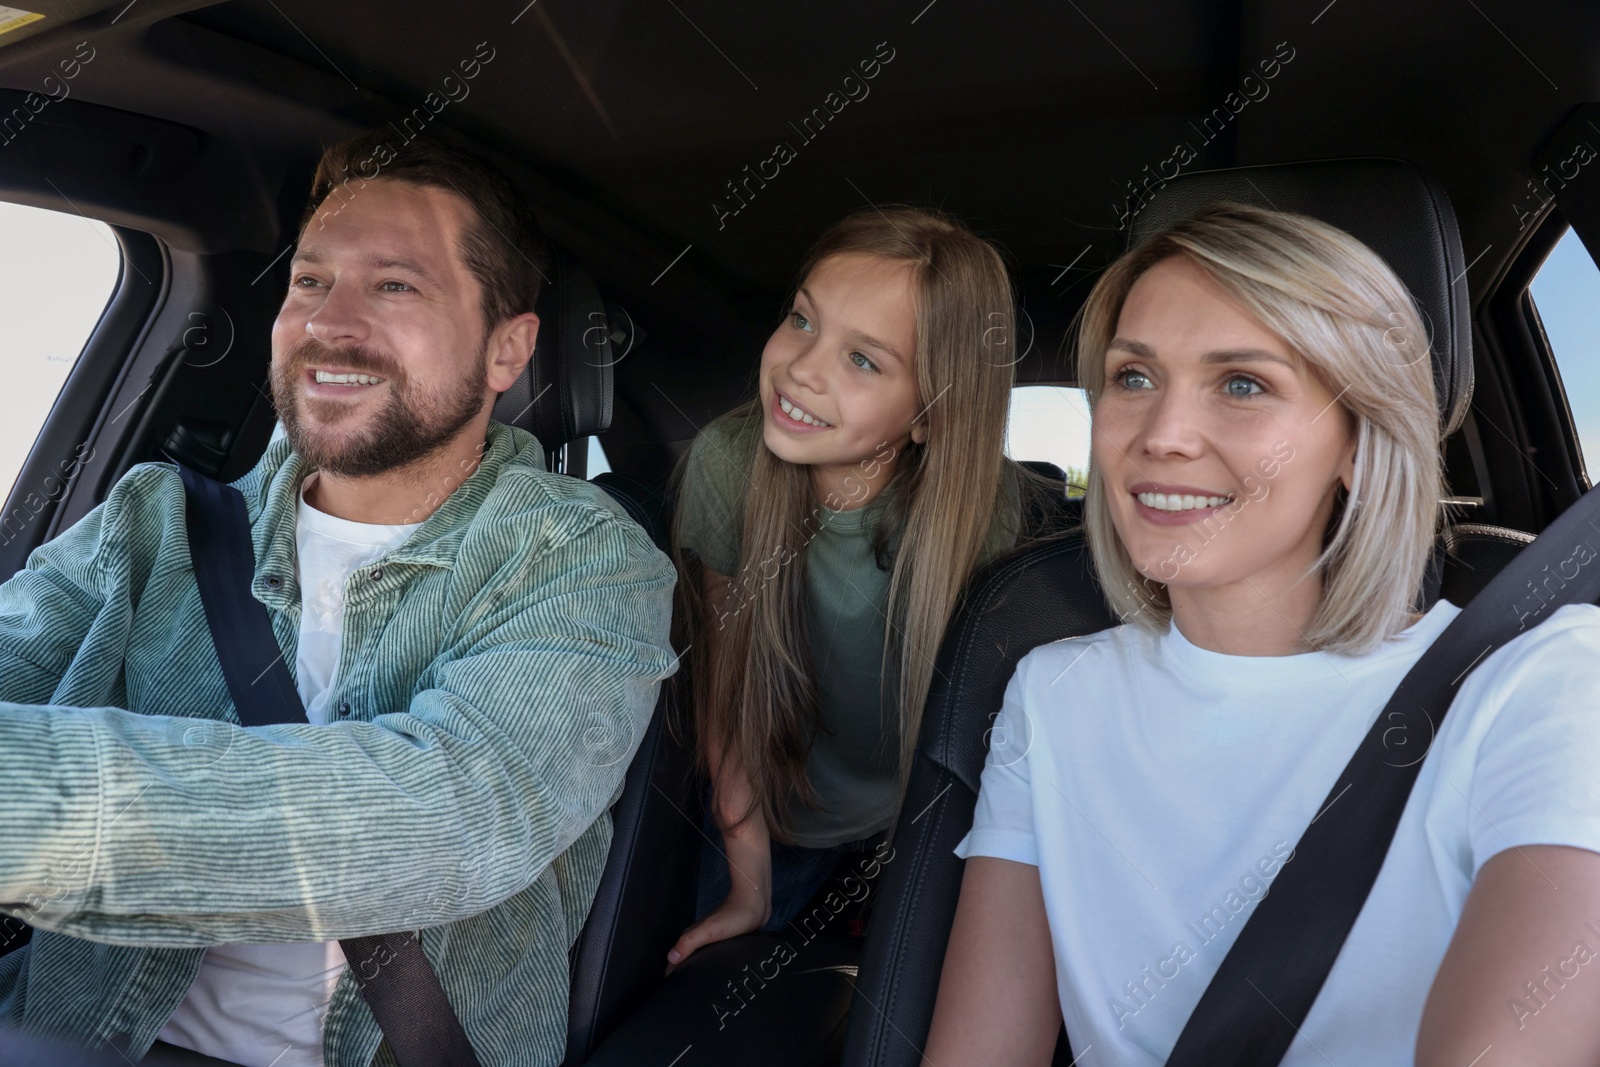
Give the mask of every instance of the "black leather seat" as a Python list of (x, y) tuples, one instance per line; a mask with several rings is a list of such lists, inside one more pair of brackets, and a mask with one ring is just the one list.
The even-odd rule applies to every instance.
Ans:
[[(1114, 622), (1097, 586), (1082, 535), (1072, 533), (999, 560), (975, 576), (964, 605), (945, 638), (924, 719), (904, 809), (864, 949), (841, 1060), (848, 1067), (920, 1067), (964, 866), (952, 850), (970, 827), (987, 747), (987, 730), (1018, 660), (1039, 643), (1093, 632)], [(1457, 429), (1468, 407), (1472, 379), (1467, 297), (1460, 244), (1452, 210), (1441, 190), (1404, 162), (1369, 158), (1193, 173), (1169, 182), (1137, 218), (1131, 237), (1135, 242), (1208, 203), (1226, 199), (1312, 215), (1347, 230), (1382, 254), (1409, 288), (1433, 330), (1433, 356), (1442, 427)], [(1530, 534), (1469, 523), (1449, 529), (1443, 539), (1442, 595), (1462, 605), (1528, 541)], [(1073, 1059), (1063, 1033), (1055, 1063), (1066, 1064)]]
[[(700, 812), (690, 756), (666, 729), (668, 690), (667, 686), (627, 771), (621, 795), (612, 808), (613, 841), (589, 917), (572, 950), (566, 1063), (583, 1063), (598, 1040), (661, 979), (666, 951), (691, 919), (697, 872)], [(561, 471), (564, 446), (608, 429), (612, 408), (612, 353), (606, 306), (584, 268), (557, 249), (537, 306), (542, 321), (536, 348), (524, 374), (494, 405), (495, 419), (533, 432), (545, 450), (547, 467)], [(608, 473), (594, 479), (665, 549), (668, 525), (664, 495), (623, 475)]]
[(1444, 532), (1442, 543), (1446, 560), (1440, 597), (1463, 607), (1527, 544), (1535, 538), (1532, 534), (1503, 527), (1474, 523), (1463, 523), (1450, 526)]
[(560, 247), (552, 247), (549, 267), (535, 308), (541, 320), (535, 350), (522, 376), (497, 399), (491, 416), (497, 421), (527, 430), (536, 436), (546, 451), (547, 468), (561, 470), (560, 454), (564, 445), (609, 428), (613, 398), (612, 357), (604, 303), (587, 271)]
[(692, 754), (666, 729), (671, 693), (666, 688), (626, 775), (622, 795), (612, 808), (613, 840), (590, 915), (573, 949), (566, 1065), (572, 1067), (587, 1062), (596, 1046), (663, 980), (666, 952), (692, 919), (698, 872), (700, 801), (693, 780)]

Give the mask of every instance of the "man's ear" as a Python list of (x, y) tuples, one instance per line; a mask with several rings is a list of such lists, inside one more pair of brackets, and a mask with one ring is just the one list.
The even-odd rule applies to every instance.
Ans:
[(487, 346), (487, 387), (496, 393), (505, 392), (523, 372), (534, 350), (540, 323), (539, 317), (534, 312), (527, 312), (502, 322), (491, 332)]

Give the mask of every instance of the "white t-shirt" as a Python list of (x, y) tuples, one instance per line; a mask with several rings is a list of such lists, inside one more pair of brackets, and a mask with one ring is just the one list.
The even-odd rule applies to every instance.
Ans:
[[(1060, 1004), (1075, 1054), (1093, 1045), (1095, 1062), (1130, 1067), (1160, 1067), (1222, 960), (1404, 674), (1461, 609), (1441, 601), (1411, 628), (1364, 658), (1318, 653), (1273, 657), (1228, 656), (1193, 646), (1173, 625), (1158, 637), (1128, 626), (1040, 647), (1021, 660), (996, 721), (972, 827), (956, 854), (994, 856), (1038, 866), (1053, 946)], [(1600, 606), (1568, 606), (1489, 656), (1468, 676), (1434, 739), (1397, 735), (1389, 746), (1399, 764), (1428, 754), (1369, 900), (1283, 1064), (1287, 1067), (1410, 1065), (1425, 1000), (1478, 868), (1494, 854), (1519, 845), (1551, 844), (1600, 849)], [(1600, 950), (1600, 937), (1579, 931), (1591, 950)]]
[[(322, 942), (218, 945), (207, 948), (198, 974), (183, 1001), (158, 1034), (160, 1040), (250, 1067), (323, 1067), (323, 1019), (346, 960), (336, 939)], [(311, 723), (325, 725), (340, 657), (345, 585), (350, 576), (401, 544), (420, 524), (382, 525), (353, 522), (318, 511), (305, 502), (303, 489), (297, 512), (297, 562), (302, 608), (295, 673), (298, 691)]]

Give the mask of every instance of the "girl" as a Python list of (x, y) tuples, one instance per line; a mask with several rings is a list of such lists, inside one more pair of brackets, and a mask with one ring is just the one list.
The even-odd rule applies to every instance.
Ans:
[(1018, 468), (1003, 457), (1002, 442), (1015, 361), (1010, 350), (1014, 306), (1007, 273), (996, 249), (947, 216), (902, 206), (852, 215), (824, 233), (805, 260), (786, 316), (762, 351), (757, 399), (708, 424), (694, 444), (681, 475), (675, 537), (686, 610), (698, 761), (711, 783), (706, 833), (724, 847), (704, 850), (697, 920), (667, 953), (673, 966), (707, 943), (760, 929), (781, 931), (821, 886), (845, 851), (864, 851), (882, 839), (894, 818), (943, 632), (969, 573), (981, 562), (1013, 547), (1019, 525)]
[[(1093, 436), (1085, 521), (1096, 568), (1125, 626), (1036, 649), (1019, 663), (993, 736), (1029, 739), (987, 761), (972, 829), (956, 851), (968, 860), (926, 1055), (942, 1067), (979, 1063), (1048, 1064), (1063, 1019), (1076, 1053), (1131, 1067), (1163, 1064), (1210, 979), (1399, 681), (1460, 609), (1445, 601), (1416, 613), (1442, 494), (1438, 418), (1425, 336), (1404, 288), (1376, 254), (1343, 232), (1308, 218), (1222, 204), (1157, 235), (1113, 264), (1087, 300), (1079, 337), (1080, 379), (1091, 396)], [(1432, 743), (1374, 889), (1283, 1064), (1589, 1064), (1600, 1047), (1600, 982), (1570, 981), (1600, 942), (1585, 922), (1600, 918), (1600, 607), (1571, 605), (1484, 659), (1466, 679)]]

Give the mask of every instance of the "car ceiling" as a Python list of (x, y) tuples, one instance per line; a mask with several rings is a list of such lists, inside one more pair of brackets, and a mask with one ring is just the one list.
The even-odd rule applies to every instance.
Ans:
[[(1600, 95), (1600, 4), (1472, 0), (1256, 2), (1081, 0), (979, 4), (970, 0), (713, 4), (703, 0), (548, 0), (481, 3), (135, 0), (33, 3), (48, 17), (0, 38), (0, 85), (30, 91), (83, 39), (97, 50), (58, 117), (96, 107), (162, 120), (195, 133), (159, 180), (101, 183), (64, 155), (51, 187), (90, 213), (145, 225), (181, 248), (258, 253), (264, 266), (292, 235), (318, 145), (362, 128), (400, 121), (476, 55), (494, 55), (434, 121), (484, 147), (517, 173), (551, 234), (572, 250), (650, 335), (655, 363), (618, 370), (624, 394), (672, 369), (677, 409), (691, 423), (737, 396), (806, 244), (843, 213), (888, 202), (930, 203), (956, 213), (1010, 252), (1035, 349), (1018, 373), (1047, 381), (1068, 377), (1057, 356), (1066, 325), (1094, 274), (1124, 246), (1118, 217), (1127, 191), (1186, 141), (1200, 150), (1187, 169), (1351, 155), (1402, 156), (1444, 184), (1456, 206), (1475, 295), (1489, 287), (1530, 230), (1520, 219), (1531, 151), (1571, 105)], [(48, 163), (15, 152), (15, 167), (0, 153), (0, 179), (16, 197), (49, 204)], [(808, 141), (793, 126), (844, 88), (861, 63), (888, 54), (872, 80)], [(735, 216), (725, 184), (766, 161), (781, 140), (795, 155)], [(1207, 144), (1200, 124), (1254, 73), (1258, 95)], [(1260, 64), (1291, 53), (1260, 94)]]

